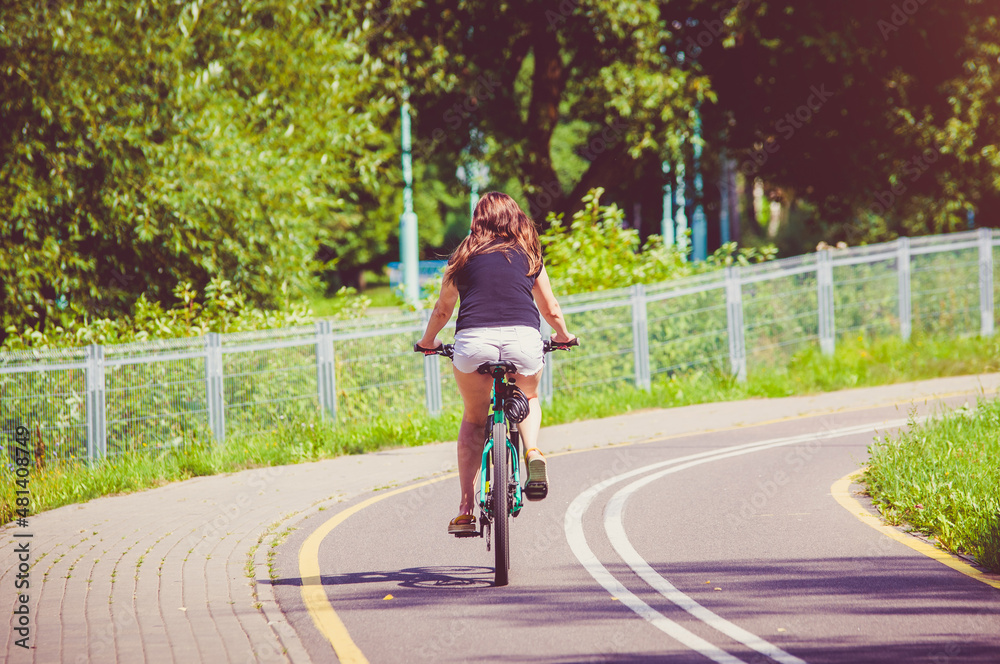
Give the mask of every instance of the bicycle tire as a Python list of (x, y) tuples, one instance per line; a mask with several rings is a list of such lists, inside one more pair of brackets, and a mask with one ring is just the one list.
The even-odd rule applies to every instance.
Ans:
[(495, 562), (495, 586), (506, 586), (509, 580), (509, 524), (510, 513), (509, 504), (509, 487), (508, 453), (506, 423), (500, 422), (493, 425), (493, 470), (492, 487), (493, 531)]

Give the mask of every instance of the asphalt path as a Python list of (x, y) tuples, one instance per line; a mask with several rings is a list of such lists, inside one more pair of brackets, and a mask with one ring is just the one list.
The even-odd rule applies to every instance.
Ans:
[[(313, 661), (405, 662), (740, 662), (749, 663), (1000, 662), (1000, 590), (952, 569), (875, 530), (833, 499), (831, 485), (863, 464), (873, 438), (946, 405), (964, 404), (966, 397), (927, 401), (905, 411), (891, 406), (861, 407), (818, 416), (799, 416), (751, 426), (729, 426), (701, 433), (655, 436), (651, 440), (550, 455), (550, 496), (527, 506), (512, 523), (511, 579), (508, 587), (493, 588), (493, 559), (482, 538), (455, 539), (444, 532), (458, 502), (457, 478), (448, 476), (367, 494), (303, 520), (273, 556), (274, 597)], [(305, 597), (304, 550), (314, 542), (320, 582), (312, 584), (335, 628), (321, 632)]]

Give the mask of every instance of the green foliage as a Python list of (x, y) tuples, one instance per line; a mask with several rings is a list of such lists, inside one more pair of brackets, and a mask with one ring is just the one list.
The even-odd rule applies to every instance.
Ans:
[(651, 236), (641, 245), (638, 231), (623, 227), (624, 212), (615, 204), (602, 205), (600, 199), (604, 192), (602, 187), (587, 192), (582, 201), (584, 208), (574, 213), (570, 225), (564, 227), (562, 215), (551, 214), (549, 218), (550, 227), (540, 238), (544, 250), (546, 268), (556, 292), (562, 294), (587, 292), (663, 282), (735, 264), (747, 265), (772, 259), (776, 253), (773, 247), (737, 249), (736, 243), (729, 243), (719, 249), (706, 261), (699, 263), (688, 262), (686, 255), (675, 246), (667, 246), (658, 235)]
[[(355, 210), (380, 187), (379, 171), (393, 153), (395, 143), (382, 127), (393, 105), (380, 82), (385, 69), (350, 37), (359, 27), (315, 0), (276, 3), (229, 0), (213, 3), (133, 3), (87, 0), (57, 5), (18, 0), (4, 5), (0, 45), (0, 127), (0, 203), (4, 241), (0, 247), (3, 327), (40, 327), (88, 315), (113, 316), (129, 311), (140, 296), (167, 306), (174, 301), (173, 285), (189, 282), (201, 290), (214, 278), (226, 279), (253, 304), (272, 305), (313, 284), (318, 263), (313, 260), (322, 241), (334, 246), (358, 228), (370, 228)], [(334, 262), (343, 255), (335, 250), (322, 258)]]
[[(676, 35), (713, 86), (718, 102), (704, 111), (709, 154), (725, 146), (745, 174), (762, 180), (771, 198), (782, 201), (790, 215), (808, 209), (783, 236), (782, 253), (796, 254), (819, 239), (860, 244), (890, 240), (898, 236), (948, 232), (967, 229), (966, 211), (975, 209), (982, 225), (994, 226), (1000, 203), (1000, 180), (997, 175), (998, 125), (990, 119), (998, 114), (1000, 17), (995, 4), (969, 0), (944, 5), (929, 3), (906, 4), (848, 0), (836, 3), (759, 1), (735, 3), (728, 0), (688, 0), (666, 6), (685, 25)], [(767, 100), (760, 104), (746, 104), (747, 99)]]
[[(236, 292), (230, 281), (216, 277), (206, 286), (204, 294), (200, 294), (190, 283), (179, 284), (173, 291), (175, 304), (167, 309), (141, 295), (136, 302), (131, 316), (86, 319), (66, 326), (51, 325), (43, 329), (8, 327), (6, 336), (0, 350), (63, 348), (93, 344), (112, 344), (200, 336), (210, 332), (223, 333), (272, 329), (313, 323), (314, 314), (306, 302), (288, 299), (282, 309), (266, 310), (253, 306), (242, 292)], [(369, 301), (344, 287), (336, 296), (325, 301), (324, 317), (341, 318), (359, 318), (363, 316)]]
[(402, 78), (410, 87), (417, 116), (415, 152), (426, 154), (441, 150), (456, 162), (476, 131), (486, 137), (483, 155), (495, 184), (516, 178), (529, 201), (529, 213), (540, 222), (549, 210), (570, 213), (590, 188), (628, 183), (641, 157), (676, 155), (692, 123), (691, 111), (698, 102), (712, 98), (706, 79), (690, 68), (664, 55), (663, 45), (672, 41), (673, 29), (657, 3), (600, 1), (587, 3), (540, 4), (534, 0), (497, 3), (486, 0), (441, 0), (430, 10), (420, 4), (353, 0), (347, 5), (366, 16), (369, 52), (397, 63)]
[(871, 457), (864, 477), (872, 497), (890, 523), (910, 525), (918, 531), (932, 535), (945, 548), (970, 554), (991, 571), (1000, 572), (1000, 468), (995, 461), (1000, 452), (1000, 440), (996, 435), (1000, 422), (1000, 401), (981, 399), (975, 409), (964, 407), (939, 419), (912, 425), (898, 436), (882, 438), (869, 448)]

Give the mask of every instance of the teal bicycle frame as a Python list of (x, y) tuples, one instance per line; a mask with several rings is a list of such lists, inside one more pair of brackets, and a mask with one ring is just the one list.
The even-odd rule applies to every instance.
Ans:
[(520, 477), (519, 433), (517, 423), (507, 420), (504, 405), (509, 384), (505, 373), (497, 369), (493, 376), (493, 385), (491, 395), (491, 409), (486, 428), (486, 440), (482, 454), (478, 500), (480, 508), (491, 519), (496, 518), (493, 512), (489, 495), (490, 483), (491, 454), (495, 445), (494, 432), (497, 425), (505, 425), (507, 431), (506, 444), (510, 454), (511, 463), (510, 476), (516, 479), (513, 483), (514, 491), (510, 506), (510, 514), (515, 517), (523, 506), (523, 495)]

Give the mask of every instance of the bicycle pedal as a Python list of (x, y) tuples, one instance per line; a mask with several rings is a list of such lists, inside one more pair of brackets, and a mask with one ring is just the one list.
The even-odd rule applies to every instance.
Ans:
[(457, 538), (479, 537), (483, 534), (479, 531), (470, 531), (472, 532), (452, 533)]
[(523, 492), (526, 497), (529, 501), (536, 501), (544, 499), (547, 495), (548, 491), (548, 482), (530, 482), (525, 485)]

